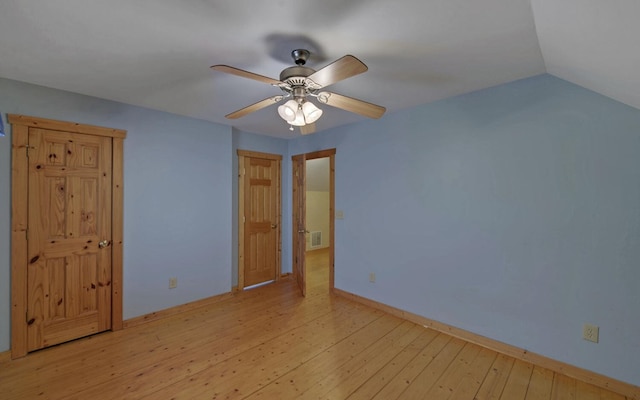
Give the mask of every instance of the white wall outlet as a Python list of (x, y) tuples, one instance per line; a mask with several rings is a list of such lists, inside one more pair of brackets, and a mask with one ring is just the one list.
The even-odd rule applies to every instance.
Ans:
[(369, 275), (369, 281), (372, 283), (376, 281), (376, 276), (374, 272), (370, 272)]
[(584, 324), (583, 327), (583, 339), (589, 341), (596, 343), (598, 343), (599, 339), (599, 327), (595, 325), (588, 324)]
[(173, 277), (171, 278), (169, 278), (169, 289), (172, 289), (177, 288), (177, 278)]
[(344, 214), (343, 210), (336, 210), (335, 214), (335, 218), (340, 220), (343, 219), (344, 219)]

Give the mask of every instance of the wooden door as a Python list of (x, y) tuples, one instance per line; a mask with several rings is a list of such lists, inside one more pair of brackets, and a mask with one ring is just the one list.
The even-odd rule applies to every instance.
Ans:
[(27, 272), (27, 350), (31, 351), (109, 329), (111, 325), (111, 252), (107, 249), (111, 239), (111, 169), (112, 151), (110, 138), (32, 128), (29, 131), (29, 176), (27, 253), (29, 257)]
[(13, 114), (9, 114), (8, 119), (12, 126), (12, 184), (11, 297), (12, 301), (11, 326), (11, 358), (23, 357), (29, 351), (108, 329), (115, 330), (123, 329), (122, 308), (123, 142), (127, 132), (123, 130)]
[(293, 172), (293, 267), (294, 275), (303, 296), (306, 296), (306, 265), (305, 261), (306, 241), (306, 173), (305, 168), (306, 160), (305, 155), (292, 156)]
[(242, 212), (243, 227), (242, 254), (240, 260), (243, 266), (243, 273), (239, 275), (239, 287), (246, 287), (277, 280), (279, 276), (280, 264), (280, 162), (281, 157), (277, 156), (257, 153), (242, 153), (241, 160), (244, 189), (242, 194), (244, 205)]

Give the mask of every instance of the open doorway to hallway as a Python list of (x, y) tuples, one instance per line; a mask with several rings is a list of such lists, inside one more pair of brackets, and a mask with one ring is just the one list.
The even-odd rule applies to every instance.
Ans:
[(331, 196), (330, 173), (330, 157), (311, 159), (306, 160), (306, 197), (306, 234), (305, 257), (307, 269), (307, 289), (308, 293), (325, 292), (329, 289), (329, 251), (331, 246), (330, 223), (330, 200)]
[[(335, 148), (316, 152), (292, 156), (293, 190), (293, 273), (303, 295), (307, 294), (307, 287), (324, 291), (332, 290), (334, 286), (334, 248), (335, 186)], [(308, 279), (307, 268), (313, 273), (313, 281)], [(311, 260), (307, 266), (307, 257)]]

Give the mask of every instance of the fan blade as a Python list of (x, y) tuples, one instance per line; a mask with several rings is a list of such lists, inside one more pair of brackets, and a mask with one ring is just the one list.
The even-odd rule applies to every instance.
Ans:
[(345, 79), (362, 73), (368, 70), (368, 67), (358, 59), (351, 55), (347, 55), (322, 68), (309, 76), (308, 78), (319, 85), (325, 87)]
[(276, 86), (280, 85), (282, 82), (271, 78), (240, 69), (233, 67), (225, 65), (214, 65), (210, 67), (211, 69), (250, 79), (269, 84)]
[(381, 117), (385, 112), (387, 108), (357, 99), (341, 95), (331, 92), (322, 92), (318, 94), (318, 101), (322, 103), (367, 117), (377, 119)]
[(227, 115), (225, 117), (229, 119), (236, 119), (274, 104), (282, 100), (284, 96), (273, 96), (262, 100), (246, 107), (238, 110)]
[(314, 133), (316, 130), (315, 122), (310, 124), (308, 124), (301, 126), (300, 127), (300, 131), (302, 135), (306, 135)]

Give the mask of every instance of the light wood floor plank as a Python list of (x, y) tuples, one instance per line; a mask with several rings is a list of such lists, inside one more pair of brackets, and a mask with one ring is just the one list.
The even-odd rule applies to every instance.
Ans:
[(597, 387), (585, 382), (577, 381), (576, 384), (576, 400), (601, 400), (600, 393), (601, 389)]
[[(437, 400), (444, 400), (448, 399), (459, 383), (467, 373), (471, 364), (479, 354), (482, 349), (478, 346), (470, 343), (466, 343), (463, 349), (434, 384), (425, 394), (419, 397)], [(414, 393), (411, 387), (416, 387), (421, 393), (423, 388), (420, 385), (418, 380), (413, 385), (409, 387), (405, 394)], [(415, 398), (415, 396), (409, 396), (409, 398)]]
[[(406, 386), (397, 398), (408, 399), (424, 399), (426, 395), (435, 383), (439, 380), (450, 365), (458, 356), (458, 355), (465, 347), (473, 352), (478, 348), (474, 345), (470, 344), (454, 337), (438, 354), (432, 361), (425, 366), (418, 376), (410, 380), (406, 380)], [(375, 397), (381, 399), (385, 398), (378, 395)], [(467, 348), (466, 344), (470, 345)], [(402, 384), (405, 382), (399, 382)]]
[(329, 377), (325, 378), (304, 395), (310, 394), (310, 398), (319, 393), (319, 398), (330, 399), (345, 399), (373, 375), (381, 369), (418, 337), (426, 329), (412, 323), (402, 325), (392, 333), (387, 335), (364, 352), (353, 358), (339, 368), (334, 370)]
[(447, 398), (459, 400), (473, 400), (477, 399), (476, 394), (489, 372), (491, 366), (497, 357), (497, 353), (495, 351), (483, 348), (473, 362), (465, 372), (461, 379), (456, 383), (454, 383), (455, 387)]
[(520, 400), (525, 399), (533, 371), (533, 365), (516, 359), (506, 382), (502, 395), (499, 399), (510, 400)]
[[(384, 329), (383, 326), (400, 322), (387, 316), (381, 316), (372, 322), (363, 320), (354, 322), (341, 330), (328, 332), (324, 331), (314, 337), (305, 337), (307, 332), (302, 332), (304, 336), (296, 335), (292, 341), (283, 343), (274, 350), (269, 350), (260, 354), (247, 354), (248, 358), (240, 359), (232, 359), (229, 366), (222, 366), (223, 373), (216, 376), (215, 385), (215, 391), (211, 392), (208, 387), (212, 371), (206, 371), (191, 377), (176, 385), (177, 391), (172, 387), (169, 391), (163, 390), (162, 395), (171, 394), (172, 398), (179, 399), (211, 398), (212, 393), (218, 397), (228, 399), (243, 398), (257, 391), (335, 344), (367, 325), (372, 324), (371, 329)], [(213, 371), (219, 371), (221, 366), (213, 366)], [(317, 329), (311, 325), (310, 329)], [(203, 385), (198, 387), (198, 382)]]
[(292, 399), (299, 398), (303, 392), (315, 385), (337, 367), (342, 365), (370, 347), (391, 331), (403, 324), (401, 320), (384, 318), (376, 322), (379, 326), (368, 327), (337, 343), (310, 360), (295, 368), (259, 391), (248, 397), (250, 399), (258, 398), (267, 399)]
[(353, 393), (347, 398), (350, 400), (367, 400), (372, 398), (379, 392), (412, 360), (419, 356), (424, 349), (438, 336), (438, 332), (430, 329), (427, 329), (422, 331), (419, 337), (414, 340), (411, 344), (404, 349), (381, 369), (374, 374)]
[(476, 400), (498, 400), (500, 399), (515, 360), (508, 356), (501, 354), (499, 354), (495, 360), (488, 374), (485, 378), (475, 397)]
[(575, 400), (576, 396), (576, 383), (575, 379), (570, 378), (564, 375), (559, 374), (555, 374), (551, 393), (551, 400)]
[(554, 376), (554, 372), (537, 366), (535, 366), (532, 373), (531, 378), (525, 399), (528, 400), (548, 400), (551, 394)]

